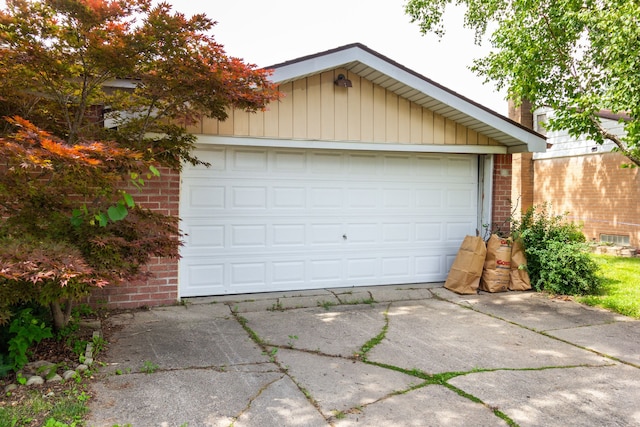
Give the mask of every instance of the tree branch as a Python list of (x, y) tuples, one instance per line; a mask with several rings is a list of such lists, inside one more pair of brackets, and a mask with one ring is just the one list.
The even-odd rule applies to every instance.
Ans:
[(589, 117), (598, 130), (603, 137), (613, 142), (617, 146), (621, 153), (632, 161), (636, 166), (640, 166), (640, 158), (636, 156), (629, 150), (624, 142), (616, 135), (610, 132), (602, 126), (601, 122), (595, 117)]

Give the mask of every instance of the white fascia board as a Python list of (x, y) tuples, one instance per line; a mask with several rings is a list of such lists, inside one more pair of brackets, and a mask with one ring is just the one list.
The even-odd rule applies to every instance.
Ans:
[[(506, 134), (525, 143), (529, 151), (536, 152), (542, 152), (546, 150), (546, 139), (535, 135), (526, 130), (514, 125), (490, 112), (471, 103), (457, 95), (447, 91), (404, 70), (396, 67), (378, 58), (372, 57), (377, 63), (368, 65), (393, 78), (428, 95), (433, 98)], [(519, 152), (528, 151), (523, 147), (517, 148), (517, 145), (509, 152)]]
[(357, 47), (353, 47), (348, 49), (334, 52), (285, 65), (275, 68), (270, 80), (276, 83), (298, 78), (302, 76), (319, 73), (328, 70), (336, 68), (355, 61), (359, 61), (359, 53), (366, 53)]
[(435, 153), (478, 154), (507, 154), (507, 147), (501, 146), (447, 145), (436, 145), (373, 143), (366, 143), (347, 141), (291, 140), (287, 140), (264, 138), (200, 135), (195, 135), (197, 139), (196, 144), (203, 145), (218, 145), (260, 147), (294, 148), (311, 149), (321, 149), (363, 151), (408, 152)]

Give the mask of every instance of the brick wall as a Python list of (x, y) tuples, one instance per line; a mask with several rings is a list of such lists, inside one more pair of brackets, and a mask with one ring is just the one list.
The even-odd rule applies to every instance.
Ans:
[[(512, 208), (512, 213), (515, 218), (520, 218), (520, 214), (523, 213), (534, 204), (534, 192), (533, 153), (521, 153), (513, 155), (512, 184), (511, 194)], [(517, 108), (511, 99), (508, 106), (508, 117), (513, 120), (530, 129), (534, 129), (533, 113), (531, 103), (525, 99)]]
[(552, 203), (552, 210), (557, 213), (569, 212), (569, 218), (584, 225), (583, 230), (587, 239), (599, 241), (601, 234), (629, 235), (631, 247), (640, 247), (640, 169), (624, 169), (619, 166), (628, 162), (624, 156), (616, 153), (604, 153), (602, 154), (535, 160), (534, 165), (535, 181), (534, 196), (534, 203), (538, 205), (547, 202)]
[(513, 205), (513, 213), (516, 218), (520, 218), (520, 214), (525, 212), (534, 205), (534, 186), (533, 153), (521, 153), (513, 155), (513, 176), (512, 183), (511, 198)]
[(512, 154), (501, 154), (494, 156), (493, 185), (493, 200), (492, 213), (493, 231), (499, 231), (503, 233), (508, 233), (510, 228), (511, 204), (512, 174)]
[[(99, 305), (105, 305), (110, 308), (129, 308), (173, 304), (178, 300), (178, 259), (153, 258), (144, 271), (150, 274), (146, 280), (141, 280), (123, 284), (118, 286), (111, 286), (95, 290), (89, 299), (89, 303)], [(142, 191), (134, 189), (130, 190), (134, 198), (142, 207), (177, 217), (179, 213), (180, 176), (178, 172), (164, 168), (160, 170), (161, 176), (147, 181)]]

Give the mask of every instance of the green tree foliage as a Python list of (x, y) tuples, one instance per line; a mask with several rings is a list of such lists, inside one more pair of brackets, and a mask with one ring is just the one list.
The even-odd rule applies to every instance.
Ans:
[[(444, 34), (443, 13), (448, 4), (466, 5), (465, 26), (474, 29), (478, 44), (490, 30), (489, 39), (493, 49), (487, 56), (475, 60), (473, 70), (508, 91), (508, 96), (516, 102), (522, 99), (529, 99), (535, 108), (546, 106), (555, 110), (546, 127), (552, 130), (566, 130), (574, 137), (586, 135), (599, 143), (609, 140), (616, 144), (618, 151), (630, 159), (633, 165), (640, 165), (640, 3), (629, 0), (454, 0), (408, 0), (405, 10), (423, 33), (434, 32), (439, 35)], [(606, 110), (624, 115), (625, 136), (612, 135), (604, 128), (597, 113)]]
[(184, 162), (199, 163), (191, 154), (195, 140), (184, 128), (205, 116), (224, 120), (230, 107), (256, 112), (278, 97), (277, 89), (268, 79), (269, 73), (226, 54), (210, 33), (215, 23), (202, 14), (188, 18), (172, 11), (167, 3), (152, 4), (151, 0), (7, 0), (5, 9), (0, 11), (0, 110), (0, 194), (0, 324), (8, 322), (13, 305), (33, 301), (50, 306), (56, 328), (61, 328), (68, 321), (73, 301), (87, 294), (93, 287), (114, 284), (137, 277), (151, 257), (177, 257), (180, 244), (178, 219), (144, 209), (135, 202), (135, 190), (158, 176), (163, 167), (180, 170)]
[(527, 267), (533, 287), (539, 291), (544, 290), (555, 294), (570, 295), (582, 295), (596, 293), (600, 285), (600, 279), (596, 276), (597, 264), (591, 259), (584, 235), (579, 226), (566, 220), (566, 215), (555, 215), (550, 213), (547, 205), (529, 208), (520, 220), (513, 220), (511, 231), (515, 239), (522, 239), (527, 259)]

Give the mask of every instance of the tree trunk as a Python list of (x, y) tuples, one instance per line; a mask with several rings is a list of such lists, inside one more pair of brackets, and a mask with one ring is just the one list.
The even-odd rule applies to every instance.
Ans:
[(71, 315), (72, 304), (69, 298), (64, 304), (64, 311), (62, 305), (63, 301), (56, 301), (51, 303), (50, 306), (53, 322), (54, 331), (59, 331), (68, 325)]

